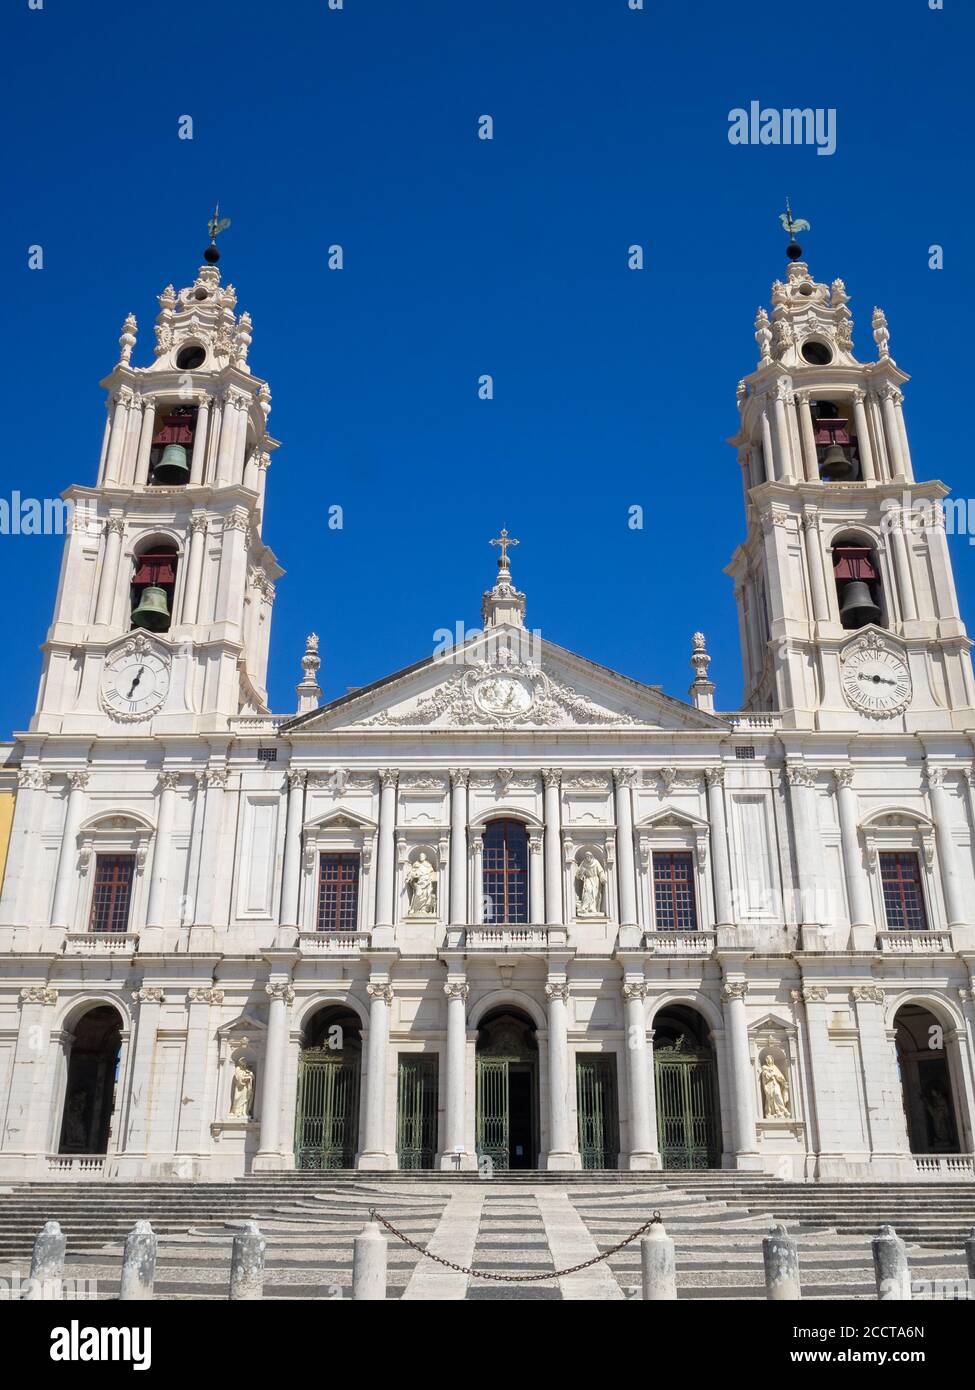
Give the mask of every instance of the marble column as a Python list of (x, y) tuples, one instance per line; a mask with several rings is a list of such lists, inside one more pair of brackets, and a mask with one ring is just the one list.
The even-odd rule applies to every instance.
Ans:
[(548, 1014), (549, 1147), (545, 1168), (563, 1170), (579, 1167), (578, 1149), (571, 1132), (569, 1098), (568, 999), (570, 986), (563, 980), (551, 980), (545, 986)]
[(945, 769), (931, 766), (926, 760), (925, 766), (933, 819), (935, 824), (939, 865), (949, 928), (968, 925), (968, 917), (964, 887), (961, 876), (957, 849), (954, 839), (950, 799), (944, 783)]
[(710, 852), (715, 908), (715, 926), (732, 926), (735, 920), (731, 870), (728, 842), (724, 798), (725, 769), (722, 765), (704, 770), (707, 791), (708, 811), (710, 826)]
[(144, 399), (140, 436), (136, 460), (134, 482), (136, 486), (145, 486), (149, 481), (150, 457), (155, 426), (156, 403), (154, 398), (149, 397)]
[(39, 1120), (37, 1101), (39, 1096), (48, 1099), (50, 1089), (47, 1083), (55, 1056), (57, 1036), (52, 1039), (52, 1013), (59, 996), (58, 990), (46, 985), (22, 987), (19, 992), (20, 1016), (16, 1040), (12, 1045), (4, 1125), (0, 1129), (0, 1151), (7, 1153), (45, 1152), (58, 1146), (61, 1115), (50, 1115), (50, 1103), (46, 1106), (48, 1126), (46, 1132), (31, 1133), (35, 1120)]
[(895, 402), (902, 399), (901, 393), (892, 385), (886, 385), (878, 392), (884, 421), (887, 450), (894, 482), (904, 483), (908, 481), (903, 453), (901, 435), (898, 423)]
[(752, 1065), (750, 1056), (745, 998), (749, 987), (745, 981), (726, 981), (722, 995), (730, 1053), (730, 1069), (732, 1084), (733, 1128), (736, 1153), (739, 1158), (756, 1154), (756, 1145)]
[(444, 1142), (440, 1160), (441, 1170), (451, 1171), (470, 1164), (465, 1164), (466, 1102), (467, 1035), (466, 1004), (469, 994), (469, 986), (465, 981), (449, 980), (444, 986), (447, 1003), (446, 1091), (444, 1123)]
[(876, 931), (871, 893), (859, 840), (857, 795), (853, 787), (853, 768), (841, 768), (834, 771), (843, 864), (848, 896), (851, 924), (854, 929), (863, 928), (872, 933)]
[(128, 1073), (129, 1081), (129, 1100), (125, 1123), (123, 1142), (119, 1147), (128, 1153), (146, 1154), (149, 1146), (149, 1103), (153, 1093), (152, 1078), (155, 1058), (160, 1011), (165, 994), (161, 987), (144, 985), (132, 993), (133, 1003), (137, 1005), (134, 1040)]
[(291, 769), (287, 773), (288, 785), (287, 815), (283, 864), (279, 921), (282, 927), (299, 927), (299, 898), (301, 878), (301, 861), (305, 790), (307, 782), (307, 771)]
[(803, 509), (801, 526), (804, 534), (806, 559), (810, 579), (813, 613), (816, 622), (828, 622), (830, 618), (830, 609), (824, 570), (824, 560), (818, 508), (806, 505)]
[(544, 784), (544, 820), (545, 824), (544, 843), (545, 909), (547, 923), (556, 925), (564, 923), (562, 884), (561, 809), (561, 769), (547, 768), (542, 773)]
[(163, 770), (160, 774), (160, 798), (152, 861), (146, 921), (146, 926), (162, 928), (165, 924), (166, 899), (169, 883), (169, 863), (175, 817), (179, 774), (174, 771)]
[(543, 854), (544, 837), (542, 833), (531, 831), (529, 835), (529, 922), (534, 925), (542, 925), (546, 922), (545, 909)]
[(816, 787), (816, 774), (812, 768), (799, 763), (786, 765), (786, 770), (794, 831), (800, 903), (797, 918), (802, 925), (816, 925), (820, 923), (819, 910), (819, 892), (821, 877), (822, 849), (815, 801)]
[(812, 416), (810, 394), (802, 390), (797, 395), (805, 477), (807, 481), (816, 483), (820, 482), (819, 464)]
[(638, 926), (636, 879), (636, 858), (633, 825), (632, 791), (636, 778), (635, 770), (627, 768), (616, 768), (614, 772), (617, 831), (617, 854), (619, 881), (620, 926)]
[(891, 545), (894, 575), (900, 600), (902, 618), (906, 621), (915, 621), (918, 616), (908, 545), (905, 533), (906, 518), (905, 513), (892, 510), (886, 514), (885, 521)]
[(393, 999), (392, 987), (388, 982), (378, 981), (367, 984), (367, 992), (370, 998), (370, 1013), (368, 1047), (368, 1069), (366, 1077), (364, 1146), (357, 1163), (358, 1168), (383, 1169), (389, 1167), (389, 1157), (386, 1145), (386, 1090), (390, 1007)]
[(223, 486), (239, 482), (236, 472), (237, 456), (241, 451), (237, 444), (244, 419), (245, 400), (240, 392), (231, 388), (225, 394), (222, 412), (220, 436), (216, 465), (216, 486)]
[(205, 513), (194, 513), (189, 520), (190, 544), (186, 578), (184, 590), (182, 620), (184, 624), (194, 625), (198, 622), (203, 568), (208, 520)]
[(195, 486), (202, 485), (205, 480), (205, 466), (210, 397), (205, 394), (198, 405), (190, 467), (189, 483)]
[(471, 922), (476, 925), (482, 925), (486, 919), (490, 924), (501, 919), (496, 914), (496, 906), (493, 901), (488, 901), (483, 884), (483, 835), (475, 834), (470, 837), (471, 876), (473, 881), (473, 900), (470, 913)]
[(51, 917), (51, 926), (67, 929), (72, 924), (70, 918), (73, 894), (76, 890), (77, 878), (77, 837), (86, 806), (86, 791), (90, 774), (87, 769), (69, 773), (69, 791), (64, 822)]
[(865, 392), (859, 388), (853, 391), (854, 421), (854, 431), (857, 440), (862, 477), (862, 481), (875, 481), (877, 474), (865, 405)]
[(630, 1146), (627, 1165), (632, 1171), (660, 1167), (657, 1147), (654, 1087), (650, 1050), (648, 1046), (645, 1004), (647, 989), (646, 981), (624, 981), (623, 988)]
[(119, 481), (127, 429), (130, 406), (134, 396), (130, 388), (121, 387), (115, 395), (115, 408), (113, 412), (111, 432), (105, 465), (104, 486), (118, 485)]
[(888, 1041), (884, 1020), (884, 992), (879, 986), (871, 985), (853, 987), (850, 997), (854, 1007), (864, 1087), (865, 1115), (871, 1150), (874, 1157), (897, 1155), (910, 1151), (903, 1111), (900, 1082), (898, 1076), (895, 1044)]
[(790, 438), (786, 413), (786, 401), (791, 401), (791, 394), (784, 388), (779, 386), (776, 390), (772, 400), (773, 437), (777, 459), (777, 477), (784, 481), (791, 481), (793, 475)]
[(217, 590), (216, 621), (234, 624), (240, 627), (243, 617), (247, 565), (248, 531), (248, 516), (241, 510), (234, 510), (224, 520), (221, 538), (221, 558)]
[(395, 770), (382, 769), (379, 774), (381, 784), (378, 839), (376, 925), (392, 925), (394, 918), (396, 802), (398, 774)]
[(761, 418), (762, 438), (762, 451), (764, 462), (765, 479), (770, 482), (778, 480), (775, 451), (773, 446), (771, 426), (767, 404), (766, 402)]
[(205, 799), (203, 837), (194, 920), (196, 926), (215, 926), (216, 892), (217, 877), (211, 867), (219, 862), (228, 772), (225, 766), (208, 766), (205, 772), (206, 794)]
[(261, 1090), (260, 1121), (260, 1146), (254, 1161), (255, 1171), (280, 1167), (282, 1093), (289, 1032), (289, 1011), (294, 999), (294, 989), (288, 981), (270, 981), (264, 988), (269, 998), (268, 1019)]
[(189, 988), (186, 999), (187, 1020), (186, 1051), (184, 1070), (184, 1099), (181, 1104), (178, 1117), (177, 1153), (195, 1155), (207, 1153), (209, 1146), (209, 1136), (207, 1132), (208, 1102), (212, 1105), (208, 1084), (209, 1075), (208, 1058), (214, 1033), (211, 1011), (212, 1006), (218, 1006), (217, 1020), (219, 1020), (219, 1005), (223, 1004), (224, 990), (211, 986)]
[(123, 534), (125, 527), (124, 517), (111, 515), (106, 524), (105, 531), (105, 550), (99, 582), (95, 618), (95, 624), (106, 625), (111, 623), (113, 618), (117, 593)]
[(451, 793), (450, 812), (449, 888), (449, 920), (451, 924), (462, 926), (468, 923), (467, 887), (468, 876), (467, 831), (469, 770), (453, 768), (450, 772)]

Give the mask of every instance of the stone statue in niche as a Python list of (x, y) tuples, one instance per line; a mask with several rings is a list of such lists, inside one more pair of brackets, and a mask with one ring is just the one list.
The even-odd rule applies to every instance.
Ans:
[(785, 1076), (778, 1066), (771, 1053), (767, 1053), (760, 1067), (760, 1082), (763, 1104), (763, 1114), (765, 1119), (776, 1119), (791, 1118), (789, 1087)]
[(434, 915), (436, 911), (437, 883), (436, 870), (424, 851), (420, 851), (417, 859), (410, 864), (406, 873), (406, 881), (410, 895), (410, 916), (425, 916)]
[(586, 852), (576, 873), (577, 893), (577, 912), (580, 917), (604, 915), (604, 889), (606, 882), (606, 872), (592, 852)]
[(231, 1091), (230, 1117), (237, 1119), (248, 1119), (252, 1116), (255, 1076), (254, 1072), (242, 1057), (236, 1060)]

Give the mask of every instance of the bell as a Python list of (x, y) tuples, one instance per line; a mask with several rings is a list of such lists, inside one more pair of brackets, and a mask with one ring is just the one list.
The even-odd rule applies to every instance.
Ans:
[(822, 478), (832, 481), (849, 481), (855, 477), (855, 469), (852, 459), (843, 447), (837, 443), (833, 443), (827, 450), (820, 467), (820, 474)]
[(847, 583), (843, 590), (840, 613), (842, 625), (846, 628), (858, 628), (870, 623), (880, 623), (882, 613), (874, 600), (868, 584), (862, 580), (852, 580)]
[(133, 627), (139, 627), (156, 632), (166, 631), (170, 624), (170, 616), (165, 588), (154, 585), (147, 585), (141, 592), (138, 605), (131, 615), (131, 623)]
[(172, 486), (185, 484), (188, 480), (190, 471), (187, 461), (187, 451), (183, 445), (170, 443), (166, 445), (160, 458), (153, 469), (153, 481), (159, 484)]

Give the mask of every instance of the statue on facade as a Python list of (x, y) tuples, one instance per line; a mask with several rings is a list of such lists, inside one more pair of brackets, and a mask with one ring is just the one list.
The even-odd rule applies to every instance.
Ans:
[(240, 1119), (248, 1119), (252, 1116), (255, 1076), (253, 1070), (249, 1068), (243, 1058), (239, 1058), (235, 1065), (232, 1084), (230, 1114), (231, 1118)]
[(410, 895), (410, 914), (414, 916), (435, 914), (437, 889), (436, 870), (422, 850), (417, 859), (410, 864), (406, 874), (406, 880)]
[(606, 872), (592, 852), (586, 852), (576, 875), (578, 887), (578, 916), (598, 916), (603, 914), (603, 889), (606, 882)]
[(777, 1065), (771, 1053), (767, 1053), (760, 1067), (760, 1081), (763, 1103), (763, 1114), (766, 1119), (790, 1118), (791, 1114), (788, 1083), (783, 1073)]

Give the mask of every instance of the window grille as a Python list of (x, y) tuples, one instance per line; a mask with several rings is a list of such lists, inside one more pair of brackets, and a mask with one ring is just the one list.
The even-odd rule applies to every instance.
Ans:
[(484, 919), (490, 922), (527, 924), (528, 919), (528, 836), (524, 824), (518, 821), (503, 819), (490, 822), (485, 831), (483, 842), (483, 877)]
[(916, 853), (906, 852), (882, 852), (879, 856), (886, 922), (888, 930), (924, 931), (928, 928), (922, 889), (919, 859)]
[(111, 855), (97, 854), (96, 859), (93, 893), (89, 925), (89, 931), (96, 932), (125, 933), (128, 929), (135, 861), (135, 855)]
[(696, 931), (698, 927), (693, 878), (693, 855), (689, 852), (654, 852), (653, 857), (653, 877), (655, 925), (658, 930)]
[(320, 855), (319, 895), (318, 900), (318, 930), (355, 930), (357, 926), (357, 916), (359, 881), (359, 855), (354, 853), (329, 853)]

